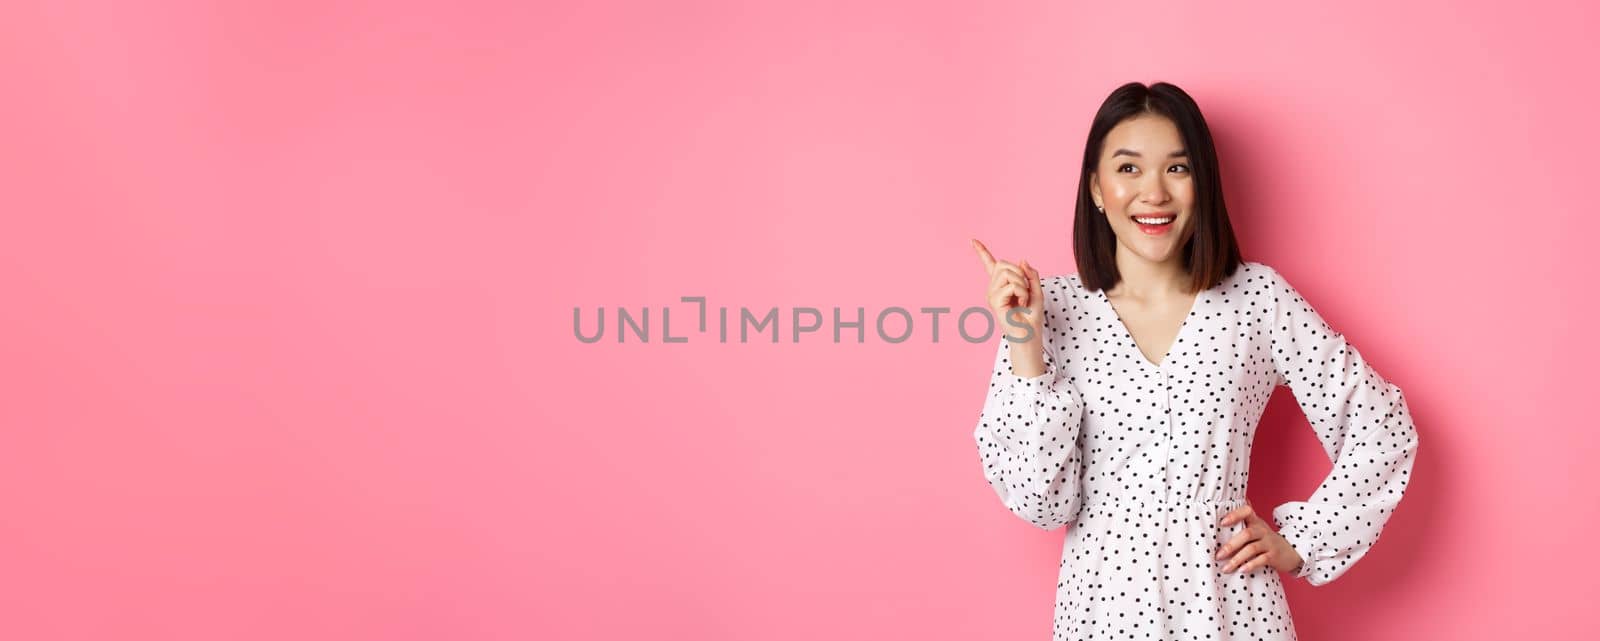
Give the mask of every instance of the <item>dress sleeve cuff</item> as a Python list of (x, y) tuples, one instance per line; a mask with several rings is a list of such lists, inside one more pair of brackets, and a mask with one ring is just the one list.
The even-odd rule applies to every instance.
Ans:
[(1297, 523), (1286, 526), (1280, 527), (1279, 534), (1285, 539), (1301, 558), (1302, 562), (1300, 568), (1292, 576), (1298, 579), (1304, 579), (1310, 577), (1316, 570), (1316, 562), (1323, 554), (1323, 543), (1317, 530), (1301, 528)]
[(1025, 377), (1017, 375), (1008, 368), (1003, 377), (1008, 384), (1017, 389), (1034, 390), (1041, 391), (1048, 388), (1054, 380), (1056, 372), (1054, 365), (1047, 362), (1044, 373), (1031, 377)]

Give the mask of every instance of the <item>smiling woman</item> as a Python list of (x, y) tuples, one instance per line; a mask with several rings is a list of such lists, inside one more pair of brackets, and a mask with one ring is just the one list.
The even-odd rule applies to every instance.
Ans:
[(1080, 275), (1091, 289), (1109, 288), (1121, 280), (1116, 253), (1119, 249), (1133, 252), (1148, 262), (1160, 263), (1176, 253), (1188, 278), (1188, 289), (1196, 292), (1235, 269), (1241, 258), (1223, 197), (1220, 168), (1211, 135), (1198, 107), (1186, 93), (1172, 85), (1159, 82), (1147, 89), (1137, 83), (1120, 88), (1106, 100), (1092, 122), (1084, 155), (1074, 226), (1074, 251)]
[[(1129, 83), (1111, 94), (1094, 120), (1086, 147), (1073, 236), (1080, 273), (1045, 277), (1027, 264), (997, 259), (980, 243), (974, 243), (989, 279), (987, 301), (998, 316), (1025, 309), (1034, 340), (999, 342), (982, 414), (973, 433), (987, 481), (1009, 511), (1044, 530), (1067, 526), (1055, 606), (1055, 639), (1240, 638), (1287, 641), (1296, 637), (1279, 571), (1320, 586), (1342, 575), (1371, 548), (1407, 487), (1419, 440), (1404, 398), (1270, 266), (1242, 259), (1223, 201), (1215, 150), (1197, 105), (1175, 85)], [(1308, 500), (1283, 503), (1270, 513), (1282, 530), (1275, 530), (1246, 500), (1253, 437), (1271, 394), (1280, 385), (1290, 387), (1335, 468)]]

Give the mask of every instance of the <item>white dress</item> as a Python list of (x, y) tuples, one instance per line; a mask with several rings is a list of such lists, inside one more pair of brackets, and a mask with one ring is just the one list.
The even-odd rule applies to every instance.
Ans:
[(1287, 384), (1334, 465), (1309, 500), (1284, 503), (1271, 510), (1271, 521), (1306, 562), (1298, 577), (1320, 586), (1342, 575), (1371, 548), (1406, 489), (1419, 439), (1400, 389), (1384, 380), (1274, 269), (1249, 261), (1197, 297), (1166, 357), (1157, 366), (1143, 356), (1103, 291), (1086, 291), (1076, 274), (1045, 278), (1045, 373), (1032, 379), (1015, 376), (1008, 361), (1010, 342), (1001, 337), (987, 396), (974, 435), (985, 478), (1009, 511), (1046, 531), (1067, 525), (1054, 613), (1054, 639), (1296, 639), (1279, 572), (1270, 567), (1226, 574), (1213, 554), (1244, 525), (1219, 526), (1220, 517), (1245, 501), (1253, 434), (1275, 387)]

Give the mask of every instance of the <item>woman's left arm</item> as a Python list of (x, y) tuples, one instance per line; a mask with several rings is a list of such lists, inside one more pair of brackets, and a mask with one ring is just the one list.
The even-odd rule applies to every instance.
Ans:
[(1406, 490), (1419, 439), (1402, 391), (1379, 375), (1344, 337), (1330, 326), (1277, 271), (1269, 269), (1272, 302), (1271, 355), (1280, 384), (1289, 386), (1334, 467), (1308, 500), (1285, 502), (1271, 511), (1280, 533), (1304, 560), (1298, 576), (1315, 585), (1323, 585), (1339, 577), (1369, 551)]

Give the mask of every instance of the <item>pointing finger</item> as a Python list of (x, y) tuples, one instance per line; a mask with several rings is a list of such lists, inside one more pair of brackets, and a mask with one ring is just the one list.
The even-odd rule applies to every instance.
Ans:
[(971, 243), (984, 265), (987, 271), (992, 272), (996, 262), (992, 255), (981, 242), (974, 238)]

